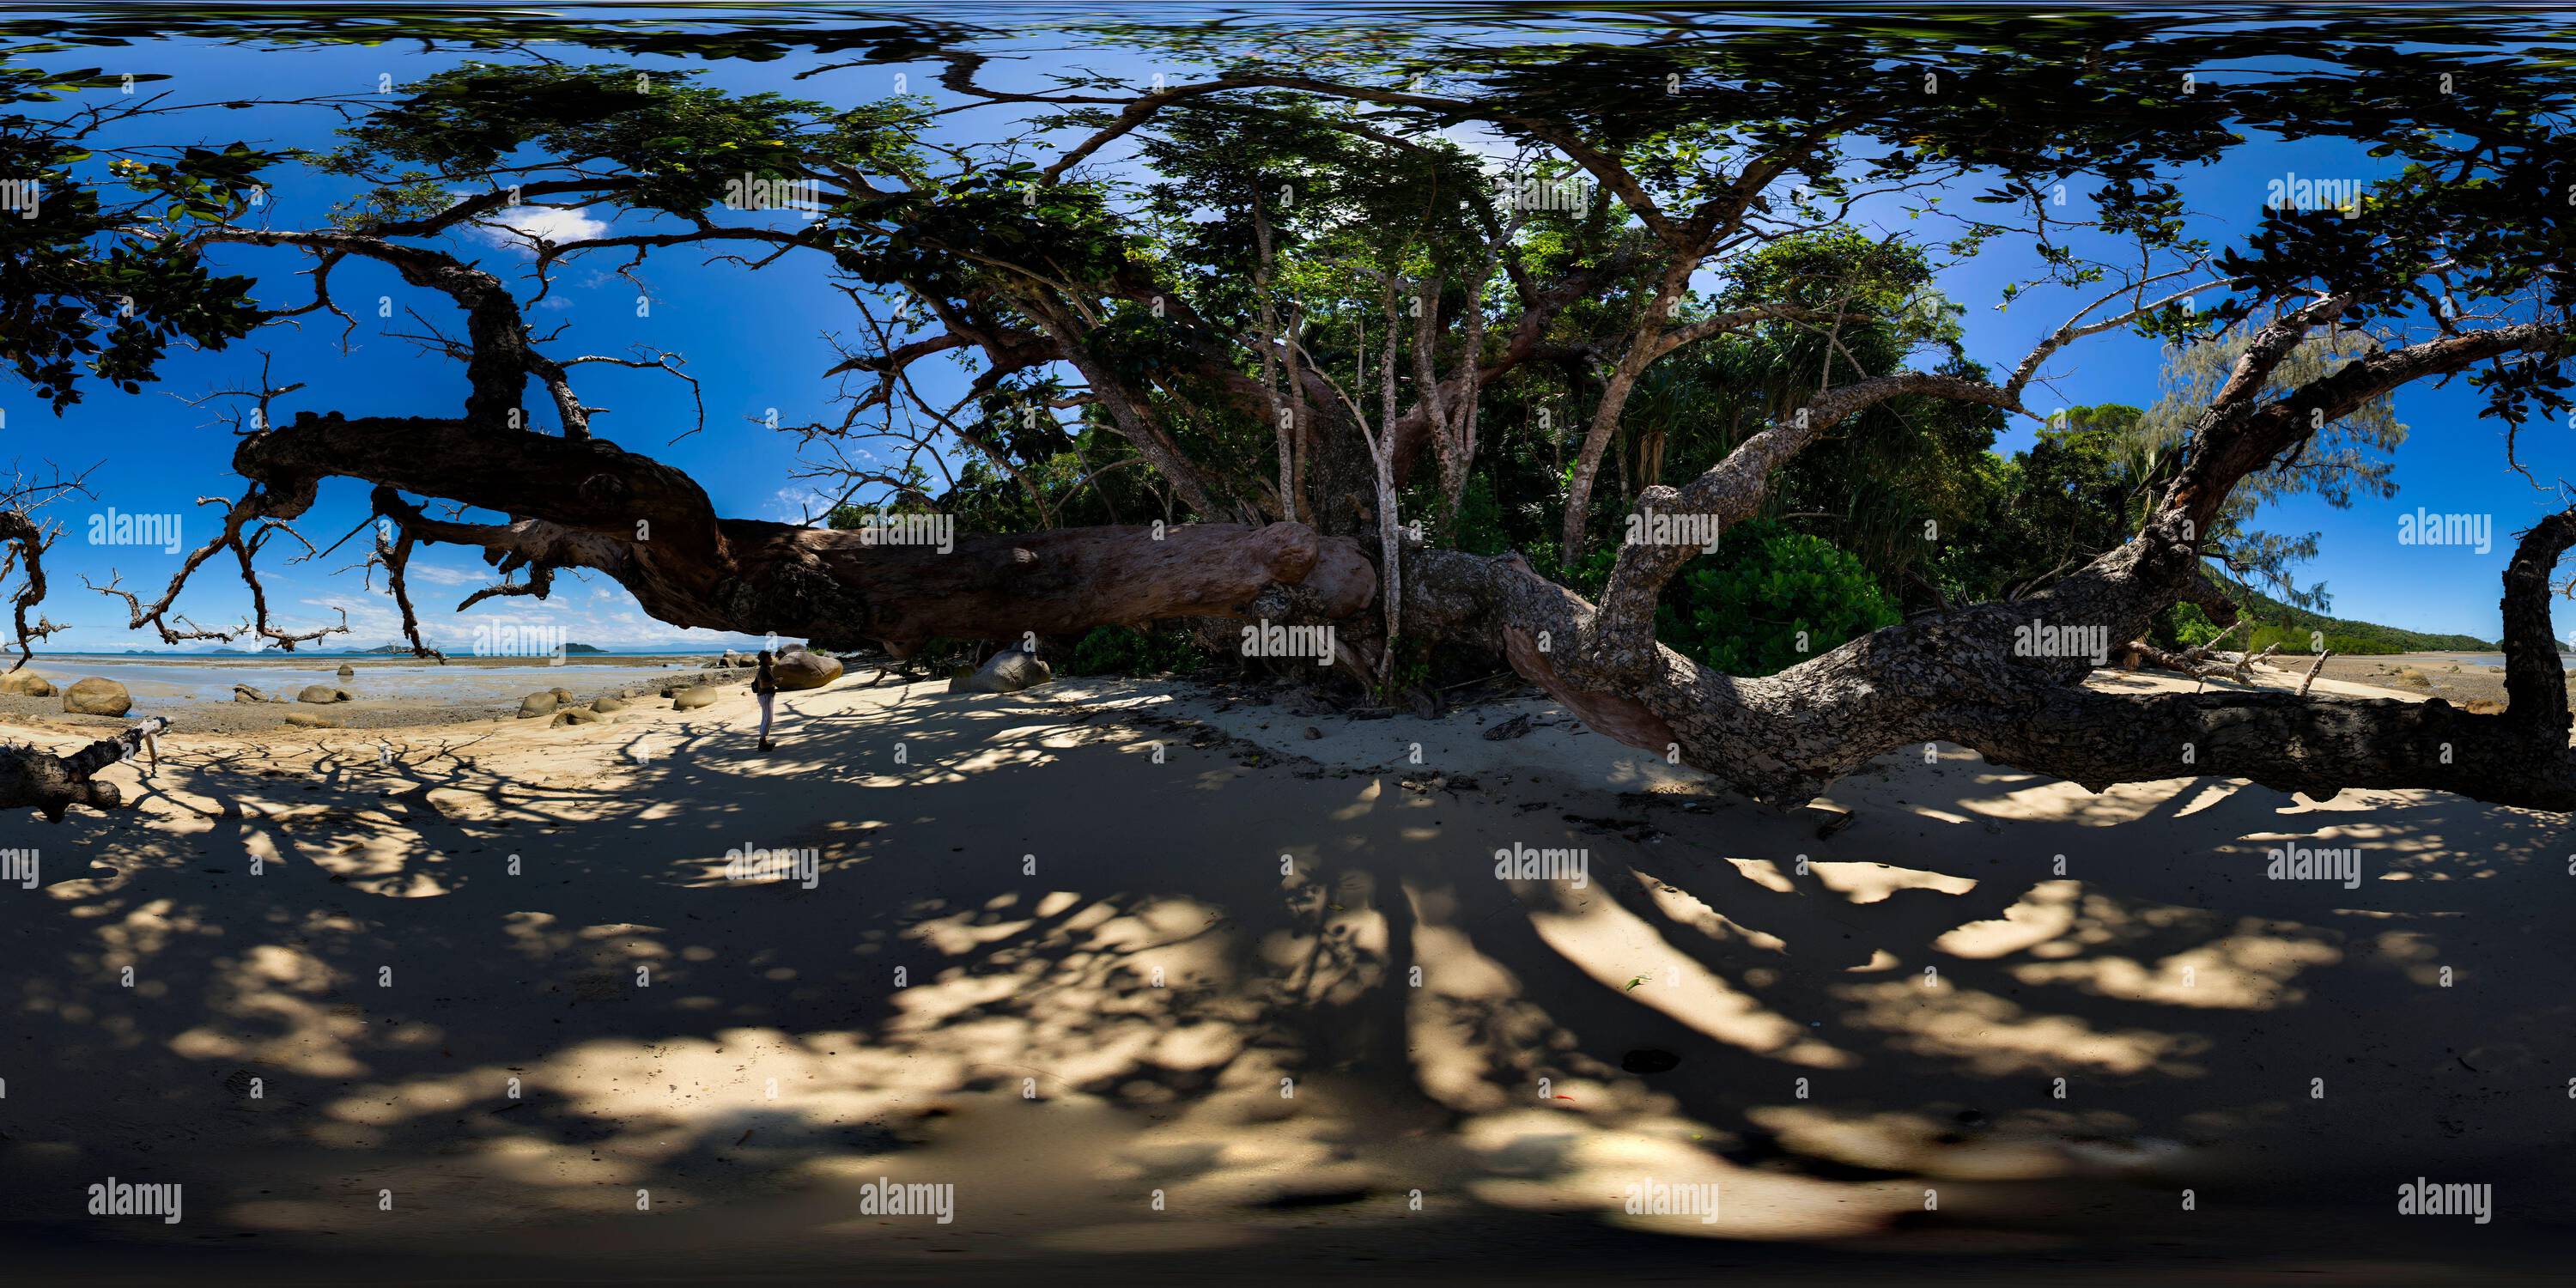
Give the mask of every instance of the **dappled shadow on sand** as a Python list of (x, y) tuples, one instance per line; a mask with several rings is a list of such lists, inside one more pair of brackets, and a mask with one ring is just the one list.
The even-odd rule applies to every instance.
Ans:
[[(896, 704), (809, 716), (766, 758), (736, 728), (652, 726), (600, 749), (499, 766), (474, 734), (317, 745), (274, 762), (187, 755), (148, 792), (162, 813), (0, 823), (0, 844), (42, 847), (44, 888), (6, 893), (14, 945), (0, 1147), (10, 1228), (84, 1240), (270, 1239), (308, 1248), (606, 1239), (638, 1259), (730, 1248), (1009, 1258), (1150, 1253), (1531, 1259), (1675, 1255), (1689, 1237), (1768, 1241), (1780, 1257), (2071, 1255), (2228, 1237), (2290, 1257), (2381, 1230), (2395, 1182), (2448, 1169), (2538, 1198), (2567, 1179), (2512, 1123), (2564, 1111), (2569, 967), (2548, 924), (2567, 884), (2552, 818), (2415, 795), (2319, 806), (2211, 780), (2080, 795), (1947, 750), (1935, 768), (1897, 757), (1840, 789), (1861, 821), (1825, 842), (1806, 821), (1717, 801), (1324, 769), (1141, 711), (915, 691)], [(186, 1183), (188, 1222), (114, 1226), (78, 1215), (79, 1194), (107, 1176)], [(2266, 848), (2289, 843), (2362, 849), (2360, 883), (2265, 880)], [(876, 1179), (956, 1185), (954, 1221), (861, 1215)], [(1582, 881), (1496, 878), (1494, 850), (1582, 850)], [(814, 879), (739, 881), (729, 850), (811, 854)], [(1655, 1187), (1716, 1186), (1718, 1212), (1629, 1210)]]

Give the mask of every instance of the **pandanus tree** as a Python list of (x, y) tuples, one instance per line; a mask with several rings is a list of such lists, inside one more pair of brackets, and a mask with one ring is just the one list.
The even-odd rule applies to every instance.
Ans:
[[(261, 544), (347, 480), (370, 490), (384, 573), (417, 649), (406, 562), (432, 542), (477, 548), (502, 580), (479, 595), (545, 595), (561, 570), (604, 573), (663, 622), (886, 648), (1208, 616), (1334, 626), (1347, 667), (1382, 677), (1391, 648), (1435, 643), (1493, 653), (1597, 730), (1787, 807), (1890, 749), (1940, 740), (2089, 786), (2213, 773), (2325, 797), (2344, 787), (2427, 787), (2517, 806), (2576, 807), (2565, 681), (2549, 631), (2550, 580), (2576, 512), (2524, 532), (2502, 584), (2509, 707), (2498, 715), (2409, 702), (2231, 692), (2119, 696), (2083, 687), (2091, 656), (2014, 647), (2031, 622), (2131, 639), (2177, 601), (2232, 615), (2212, 576), (2212, 532), (2367, 428), (2405, 385), (2463, 378), (2512, 426), (2565, 416), (2576, 170), (2563, 136), (2576, 80), (2562, 57), (2435, 25), (2193, 25), (2113, 15), (2026, 15), (1939, 25), (1870, 20), (1765, 28), (1664, 27), (1581, 45), (1421, 30), (1375, 40), (1132, 28), (1109, 34), (1201, 71), (1143, 86), (1092, 74), (998, 89), (979, 33), (904, 24), (802, 37), (845, 61), (805, 73), (798, 96), (730, 93), (611, 55), (775, 53), (775, 29), (714, 40), (548, 25), (596, 62), (499, 54), (353, 105), (337, 146), (295, 156), (207, 146), (121, 158), (92, 153), (79, 77), (21, 72), (5, 145), (47, 176), (112, 164), (130, 210), (94, 201), (0, 227), (6, 349), (20, 375), (61, 402), (86, 380), (145, 381), (167, 336), (215, 346), (290, 319), (333, 313), (332, 269), (371, 260), (457, 320), (438, 342), (467, 377), (456, 405), (296, 408), (263, 377), (224, 525), (130, 621), (171, 641), (198, 629), (174, 613), (187, 580), (221, 558), (257, 591)], [(2229, 353), (2161, 445), (2154, 492), (2124, 540), (2014, 597), (1923, 612), (1764, 678), (1721, 675), (1655, 638), (1657, 603), (1717, 534), (1760, 513), (1783, 471), (1863, 415), (1907, 405), (2043, 417), (2040, 389), (2115, 330)], [(688, 474), (597, 433), (582, 369), (612, 359), (556, 351), (528, 315), (557, 270), (713, 251), (765, 272), (829, 274), (849, 299), (845, 417), (804, 434), (857, 438), (928, 419), (935, 450), (986, 463), (1028, 498), (1031, 530), (961, 534), (950, 554), (720, 513)], [(1614, 527), (1597, 506), (1628, 409), (1657, 365), (1730, 338), (1796, 335), (1817, 376), (1694, 476), (1632, 482)], [(1870, 218), (1915, 227), (1922, 250), (2034, 264), (2005, 300), (2066, 318), (2026, 354), (1961, 354), (1889, 292), (1752, 270), (1766, 252)], [(1557, 506), (1556, 571), (1616, 545), (1605, 587), (1586, 598), (1516, 554), (1474, 555), (1439, 543), (1493, 432), (1478, 413), (1524, 381), (1565, 387), (1564, 467)], [(2348, 141), (2378, 158), (2364, 200), (2322, 210), (2196, 180), (2257, 139)], [(1069, 410), (1116, 441), (1169, 511), (1150, 523), (1047, 526), (1094, 478), (1044, 469), (1065, 436), (1030, 429)], [(451, 235), (529, 206), (616, 210), (618, 228), (536, 244), (512, 277), (458, 254)], [(365, 181), (372, 195), (324, 227), (269, 227), (252, 198), (265, 171), (298, 164)], [(833, 77), (922, 61), (938, 66), (935, 96), (832, 96)], [(205, 267), (216, 246), (269, 252), (303, 271), (301, 299)], [(746, 218), (726, 185), (752, 177), (813, 195), (812, 220)], [(2196, 237), (2185, 205), (2231, 204), (2254, 230), (2230, 245)], [(967, 398), (932, 406), (916, 369), (966, 359)], [(44, 534), (23, 524), (0, 533), (33, 574)], [(249, 629), (291, 648), (258, 595)]]

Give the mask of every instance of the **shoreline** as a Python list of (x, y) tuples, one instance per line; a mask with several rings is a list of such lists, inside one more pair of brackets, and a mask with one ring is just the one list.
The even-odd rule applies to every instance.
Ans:
[[(265, 733), (302, 736), (329, 728), (368, 730), (433, 729), (496, 719), (513, 721), (522, 696), (485, 700), (439, 697), (367, 696), (362, 692), (345, 702), (309, 703), (294, 700), (280, 688), (269, 693), (286, 701), (257, 702), (185, 700), (131, 691), (135, 703), (126, 715), (114, 717), (65, 713), (61, 694), (45, 697), (0, 694), (0, 725), (101, 735), (92, 731), (123, 729), (148, 714), (170, 716), (174, 732), (247, 736)], [(749, 684), (750, 671), (699, 667), (656, 671), (630, 680), (573, 689), (576, 707), (607, 697), (656, 700), (662, 689)], [(325, 727), (291, 725), (285, 717), (297, 713), (321, 716), (334, 722)], [(80, 676), (65, 671), (66, 679), (48, 675), (60, 690)], [(553, 673), (553, 668), (531, 668), (533, 682)], [(532, 682), (527, 692), (540, 692), (557, 686)]]
[[(259, 668), (308, 673), (311, 683), (340, 684), (316, 659), (191, 658), (185, 655), (159, 659), (167, 665), (216, 664), (253, 671), (243, 682), (286, 700), (262, 703), (185, 699), (128, 685), (135, 702), (128, 715), (113, 717), (65, 713), (61, 696), (31, 697), (0, 693), (0, 725), (69, 733), (120, 729), (149, 714), (171, 716), (174, 732), (247, 736), (264, 733), (302, 736), (330, 728), (366, 730), (438, 729), (490, 720), (512, 721), (523, 694), (487, 699), (368, 695), (363, 686), (370, 669), (435, 666), (413, 658), (345, 658), (357, 675), (346, 684), (357, 694), (350, 701), (322, 704), (294, 701), (287, 685), (261, 685)], [(2438, 699), (2474, 709), (2500, 709), (2504, 693), (2502, 668), (2467, 665), (2457, 660), (2482, 654), (2337, 655), (2328, 660), (2313, 693), (2348, 697)], [(749, 671), (702, 664), (676, 668), (668, 659), (684, 655), (587, 655), (577, 664), (653, 670), (632, 680), (568, 687), (580, 707), (606, 697), (658, 701), (663, 689), (748, 684)], [(1167, 676), (1135, 678), (1134, 683), (1182, 685), (1218, 702), (1244, 700), (1230, 695), (1267, 692), (1259, 682)], [(2210, 686), (2253, 691), (2295, 690), (2308, 661), (2300, 655), (2277, 655), (2263, 682), (2249, 687), (2213, 677)], [(543, 681), (559, 669), (526, 659), (459, 658), (448, 663), (483, 670), (526, 669), (531, 694), (557, 686)], [(63, 689), (87, 673), (39, 659), (28, 667)], [(845, 675), (825, 689), (839, 689), (875, 659), (844, 658)], [(335, 722), (322, 727), (287, 724), (288, 713), (318, 714)], [(2133, 674), (2176, 678), (2160, 671), (2125, 672), (2109, 667), (2095, 672), (2096, 681)], [(143, 659), (96, 654), (97, 659), (122, 665)], [(1506, 701), (1537, 697), (1535, 688), (1504, 695)], [(1332, 710), (1317, 708), (1316, 718), (1334, 718)]]

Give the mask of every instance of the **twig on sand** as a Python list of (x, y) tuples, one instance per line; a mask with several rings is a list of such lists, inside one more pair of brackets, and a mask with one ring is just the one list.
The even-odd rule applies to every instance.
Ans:
[(2333, 656), (2333, 650), (2328, 649), (2320, 652), (2308, 670), (2297, 691), (2298, 696), (2305, 698), (2327, 659)]

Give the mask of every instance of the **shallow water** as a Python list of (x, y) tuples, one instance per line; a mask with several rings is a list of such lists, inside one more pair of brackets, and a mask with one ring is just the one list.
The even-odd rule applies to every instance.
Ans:
[[(665, 668), (678, 669), (705, 656), (701, 652), (613, 664), (579, 661), (550, 666), (542, 657), (521, 663), (434, 664), (323, 657), (304, 659), (179, 657), (163, 660), (124, 656), (39, 656), (30, 667), (59, 687), (92, 675), (124, 684), (134, 695), (166, 702), (232, 702), (234, 684), (247, 684), (273, 697), (291, 700), (307, 685), (324, 684), (346, 689), (353, 698), (494, 705), (512, 703), (529, 693), (558, 686), (581, 693), (648, 678)], [(344, 661), (351, 663), (357, 675), (345, 680), (335, 674)]]
[[(2505, 659), (2500, 653), (2491, 655), (2463, 655), (2450, 659), (2462, 665), (2473, 665), (2501, 669), (2505, 664)], [(2576, 655), (2561, 654), (2562, 667), (2576, 668)]]

